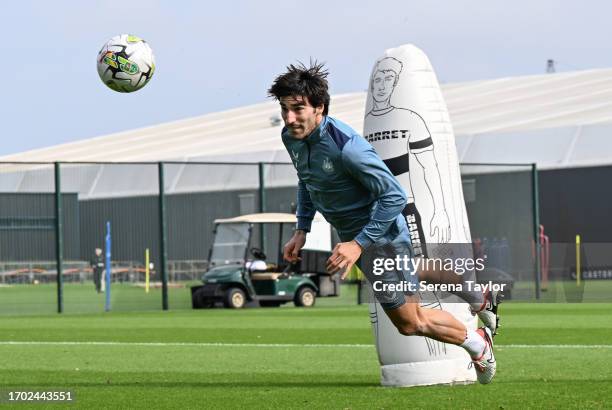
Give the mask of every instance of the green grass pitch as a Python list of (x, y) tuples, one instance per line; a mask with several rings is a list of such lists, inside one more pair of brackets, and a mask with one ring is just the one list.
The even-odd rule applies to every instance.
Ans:
[[(321, 300), (314, 309), (299, 309), (291, 307), (233, 311), (222, 309), (199, 311), (180, 309), (170, 311), (86, 313), (16, 315), (5, 309), (11, 299), (9, 289), (0, 289), (0, 305), (8, 315), (0, 315), (0, 390), (72, 390), (77, 398), (73, 405), (18, 404), (15, 408), (67, 407), (72, 408), (332, 408), (344, 409), (447, 408), (610, 408), (612, 402), (612, 304), (557, 304), (505, 303), (501, 308), (503, 327), (497, 339), (498, 374), (493, 384), (446, 387), (384, 388), (379, 386), (379, 369), (375, 349), (370, 346), (372, 339), (366, 306), (348, 305), (350, 298)], [(67, 288), (67, 302), (88, 304), (78, 290)], [(174, 305), (185, 307), (187, 300), (177, 289)], [(142, 298), (143, 291), (127, 291), (125, 298)], [(153, 293), (150, 309), (159, 309), (159, 298)], [(119, 299), (115, 303), (127, 310), (131, 305)], [(101, 306), (94, 294), (94, 306)], [(90, 345), (83, 342), (110, 342)]]

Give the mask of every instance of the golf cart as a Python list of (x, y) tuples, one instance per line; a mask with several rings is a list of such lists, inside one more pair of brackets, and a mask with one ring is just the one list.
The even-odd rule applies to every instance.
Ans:
[[(282, 247), (292, 234), (292, 230), (296, 223), (296, 215), (279, 213), (260, 213), (240, 216), (228, 219), (219, 219), (214, 221), (214, 239), (209, 254), (209, 266), (202, 278), (203, 284), (191, 288), (193, 309), (214, 307), (218, 302), (229, 308), (243, 308), (247, 303), (256, 302), (263, 307), (277, 307), (288, 302), (293, 302), (296, 306), (309, 307), (313, 306), (317, 297), (338, 296), (340, 291), (340, 275), (328, 275), (325, 270), (326, 261), (331, 254), (329, 250), (331, 244), (329, 226), (320, 216), (312, 225), (324, 226), (327, 232), (327, 250), (321, 250), (320, 242), (317, 249), (308, 249), (309, 241), (300, 253), (301, 260), (294, 264), (286, 263), (282, 257)], [(276, 251), (275, 259), (269, 260), (261, 248), (252, 246), (257, 239)]]

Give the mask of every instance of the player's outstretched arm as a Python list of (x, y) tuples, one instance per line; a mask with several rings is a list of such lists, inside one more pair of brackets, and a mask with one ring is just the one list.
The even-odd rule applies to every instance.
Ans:
[(332, 274), (343, 271), (341, 275), (341, 279), (345, 279), (351, 268), (358, 260), (363, 250), (359, 244), (354, 239), (353, 241), (338, 243), (335, 247), (330, 257), (327, 262), (326, 267), (327, 271)]
[(290, 240), (285, 245), (283, 249), (283, 258), (287, 261), (293, 263), (297, 262), (299, 259), (298, 254), (305, 244), (306, 240), (306, 232), (301, 230), (295, 230), (294, 234)]
[(315, 208), (305, 184), (301, 179), (298, 180), (297, 197), (297, 208), (296, 213), (297, 221), (297, 225), (296, 229), (304, 231), (305, 233), (310, 231), (313, 218), (316, 212)]
[(354, 239), (364, 250), (385, 234), (390, 226), (405, 207), (407, 200), (406, 194), (391, 172), (374, 150), (363, 138), (352, 138), (345, 146), (342, 154), (344, 163), (350, 174), (375, 196), (377, 203), (376, 208), (368, 223)]

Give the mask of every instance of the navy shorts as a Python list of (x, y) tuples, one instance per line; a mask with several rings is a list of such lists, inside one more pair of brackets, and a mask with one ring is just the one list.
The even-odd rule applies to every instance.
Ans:
[[(412, 262), (414, 255), (409, 236), (407, 227), (405, 226), (393, 240), (383, 238), (376, 242), (363, 253), (357, 264), (368, 280), (373, 293), (376, 299), (386, 311), (398, 308), (406, 303), (406, 295), (410, 296), (415, 295), (418, 288), (418, 278)], [(396, 261), (399, 255), (400, 264), (394, 263), (392, 269), (384, 269), (381, 265), (381, 261), (389, 259)], [(389, 290), (389, 285), (394, 285), (395, 290)], [(409, 259), (411, 263), (403, 263)], [(408, 287), (411, 283), (413, 291)]]

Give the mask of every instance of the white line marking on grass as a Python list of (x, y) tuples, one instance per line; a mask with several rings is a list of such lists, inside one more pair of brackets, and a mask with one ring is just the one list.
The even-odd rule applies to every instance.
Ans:
[[(196, 342), (130, 342), (108, 341), (0, 341), (0, 345), (31, 346), (134, 346), (157, 347), (226, 347), (279, 348), (374, 348), (374, 345), (366, 344), (278, 344), (252, 343), (218, 343)], [(612, 344), (597, 345), (577, 344), (506, 344), (504, 345), (495, 345), (499, 348), (534, 349), (591, 349), (595, 348), (606, 349), (612, 349)]]
[(56, 345), (60, 346), (81, 345), (85, 346), (89, 345), (96, 346), (134, 346), (167, 347), (232, 347), (279, 348), (373, 348), (375, 345), (363, 344), (276, 344), (254, 343), (221, 343), (193, 342), (127, 342), (105, 341), (0, 341), (0, 345)]
[(516, 348), (518, 349), (527, 348), (556, 349), (585, 349), (598, 348), (607, 349), (612, 348), (612, 344), (600, 344), (596, 345), (578, 344), (545, 344), (539, 345), (517, 344), (509, 344), (507, 345), (496, 345), (493, 347), (506, 348)]

